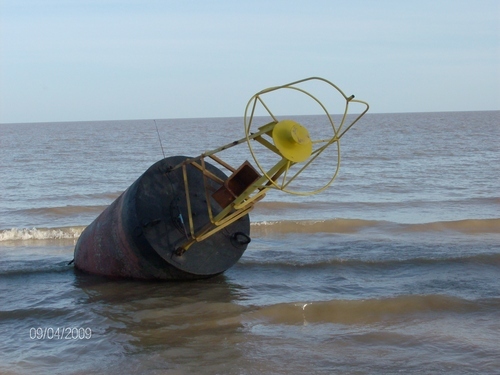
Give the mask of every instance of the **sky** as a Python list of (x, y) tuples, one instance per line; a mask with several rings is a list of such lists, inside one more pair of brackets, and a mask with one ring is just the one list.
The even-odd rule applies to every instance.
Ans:
[[(260, 90), (312, 76), (320, 76), (336, 84), (347, 94), (368, 102), (373, 113), (500, 110), (500, 0), (422, 0), (416, 1), (384, 0), (323, 0), (291, 1), (256, 0), (248, 1), (220, 0), (202, 1), (136, 0), (0, 0), (0, 123), (227, 117), (242, 116), (249, 99)], [(311, 111), (296, 104), (294, 111)]]

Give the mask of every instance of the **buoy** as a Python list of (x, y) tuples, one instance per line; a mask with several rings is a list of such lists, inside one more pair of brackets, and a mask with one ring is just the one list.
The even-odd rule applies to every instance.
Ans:
[[(344, 133), (368, 111), (368, 104), (347, 96), (336, 86), (324, 79), (314, 77), (263, 90), (250, 99), (245, 112), (245, 137), (195, 157), (171, 156), (158, 161), (148, 169), (83, 231), (75, 246), (74, 265), (78, 269), (89, 273), (112, 277), (152, 280), (184, 280), (206, 278), (221, 274), (236, 263), (243, 254), (251, 240), (249, 213), (271, 188), (290, 193), (296, 193), (289, 187), (295, 178), (332, 144), (337, 144)], [(325, 138), (313, 142), (306, 127), (293, 120), (287, 119), (279, 121), (264, 103), (262, 96), (272, 91), (289, 88), (296, 89), (297, 85), (310, 80), (315, 80), (326, 83), (337, 90), (347, 100), (342, 122), (336, 126), (327, 112), (326, 116), (331, 123), (332, 133)], [(247, 143), (257, 168), (245, 160), (237, 169), (215, 155), (219, 152), (243, 143)], [(252, 142), (257, 142), (277, 155), (279, 160), (269, 169), (264, 169), (252, 147)], [(255, 106), (260, 102), (269, 113), (271, 121), (252, 132)], [(365, 109), (348, 126), (344, 126), (348, 105), (351, 101), (365, 105)], [(313, 191), (298, 194), (309, 195), (324, 190), (333, 182), (339, 167), (338, 163), (332, 177), (325, 185)], [(292, 173), (287, 173), (296, 163), (305, 163), (304, 167)], [(216, 164), (230, 172), (229, 176), (212, 163)], [(313, 96), (302, 89), (298, 89), (311, 97)]]

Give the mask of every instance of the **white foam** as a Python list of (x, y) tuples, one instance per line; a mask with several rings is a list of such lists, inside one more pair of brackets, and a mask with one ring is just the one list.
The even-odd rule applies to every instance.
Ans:
[(51, 228), (15, 228), (0, 231), (0, 242), (5, 241), (14, 241), (37, 240), (66, 239), (77, 239), (81, 234), (85, 226), (79, 227)]

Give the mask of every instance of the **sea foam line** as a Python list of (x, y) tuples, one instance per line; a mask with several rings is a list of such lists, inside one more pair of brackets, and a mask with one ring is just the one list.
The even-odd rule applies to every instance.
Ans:
[[(454, 221), (443, 221), (419, 224), (404, 224), (385, 221), (354, 219), (301, 220), (266, 221), (251, 223), (251, 233), (258, 236), (263, 236), (275, 234), (298, 233), (306, 234), (311, 233), (357, 233), (364, 230), (373, 228), (393, 234), (421, 232), (436, 232), (451, 231), (466, 234), (500, 233), (500, 218), (495, 219), (470, 219)], [(85, 228), (85, 226), (76, 226), (72, 227), (48, 228), (16, 228), (0, 230), (0, 241), (44, 240), (57, 239), (77, 239)]]
[(315, 220), (301, 220), (265, 221), (252, 224), (252, 232), (263, 235), (275, 233), (356, 233), (366, 229), (376, 228), (376, 229), (395, 234), (407, 232), (409, 233), (420, 232), (439, 232), (450, 231), (468, 234), (495, 233), (500, 233), (500, 218), (488, 219), (469, 219), (453, 221), (442, 221), (427, 223), (404, 224), (385, 221), (354, 219), (339, 219)]
[(37, 240), (67, 239), (78, 239), (85, 227), (86, 226), (80, 226), (76, 227), (54, 228), (14, 228), (0, 231), (0, 242), (5, 241), (14, 241)]

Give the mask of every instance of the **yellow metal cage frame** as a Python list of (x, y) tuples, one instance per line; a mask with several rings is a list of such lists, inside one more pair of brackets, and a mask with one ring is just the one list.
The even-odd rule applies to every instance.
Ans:
[[(255, 203), (263, 199), (269, 189), (277, 189), (292, 194), (306, 196), (320, 193), (329, 187), (337, 177), (340, 166), (340, 139), (369, 109), (368, 103), (355, 99), (353, 95), (347, 97), (342, 90), (328, 80), (318, 77), (310, 77), (283, 85), (265, 89), (252, 96), (245, 109), (244, 118), (245, 137), (204, 153), (196, 157), (187, 159), (171, 169), (182, 168), (186, 201), (189, 232), (188, 230), (186, 242), (176, 250), (178, 254), (182, 254), (194, 243), (202, 241), (236, 221), (253, 210)], [(295, 163), (283, 156), (275, 145), (265, 137), (272, 137), (273, 128), (279, 123), (277, 118), (271, 111), (262, 98), (263, 95), (281, 89), (288, 89), (295, 90), (308, 96), (318, 103), (327, 117), (334, 133), (332, 137), (311, 141), (315, 145), (322, 145), (313, 151), (310, 157), (298, 171), (290, 177), (287, 173), (291, 166)], [(237, 173), (238, 169), (231, 166), (215, 154), (246, 142), (255, 163), (262, 174), (257, 174), (257, 178), (216, 215), (212, 212), (210, 191), (207, 187), (207, 178), (222, 186)], [(312, 191), (304, 192), (295, 191), (288, 188), (292, 181), (315, 161), (320, 154), (335, 142), (337, 146), (337, 164), (333, 175), (325, 185)], [(188, 164), (203, 172), (204, 187), (209, 221), (199, 232), (195, 231), (190, 198), (190, 187), (188, 183), (187, 170)], [(336, 127), (332, 118), (326, 107), (314, 96), (304, 89), (298, 86), (302, 83), (314, 80), (324, 82), (340, 93), (345, 100), (345, 106), (344, 113), (338, 127)], [(266, 171), (259, 161), (251, 142), (256, 141), (266, 148), (282, 157), (275, 165)], [(251, 133), (256, 107), (259, 102), (271, 116), (272, 121), (258, 128), (257, 132)], [(206, 169), (205, 161), (207, 157), (233, 173), (227, 180), (223, 180)], [(350, 104), (355, 102), (365, 105), (365, 109), (349, 124), (345, 126), (348, 110)], [(279, 185), (278, 180), (282, 175), (282, 181)]]

